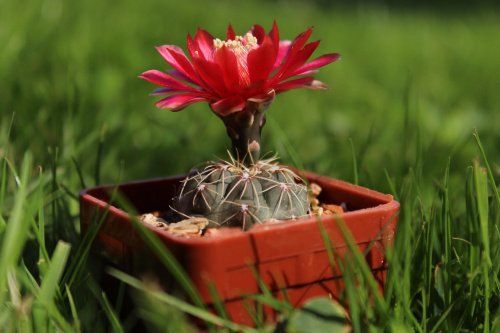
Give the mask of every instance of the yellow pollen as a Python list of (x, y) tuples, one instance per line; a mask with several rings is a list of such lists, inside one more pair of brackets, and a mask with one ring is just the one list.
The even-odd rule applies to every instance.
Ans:
[(225, 46), (234, 53), (237, 59), (238, 70), (239, 74), (239, 78), (240, 84), (247, 85), (250, 83), (250, 79), (248, 71), (247, 60), (247, 56), (249, 51), (258, 47), (257, 38), (250, 33), (247, 33), (244, 37), (240, 36), (236, 36), (234, 40), (223, 41), (218, 38), (213, 40), (214, 52), (213, 56), (215, 57), (215, 55), (219, 49), (223, 46)]
[(234, 40), (223, 41), (217, 38), (213, 40), (213, 44), (215, 49), (219, 49), (224, 45), (230, 49), (234, 52), (244, 51), (242, 50), (249, 51), (257, 47), (257, 38), (252, 35), (251, 33), (247, 33), (244, 37), (240, 36), (236, 36)]

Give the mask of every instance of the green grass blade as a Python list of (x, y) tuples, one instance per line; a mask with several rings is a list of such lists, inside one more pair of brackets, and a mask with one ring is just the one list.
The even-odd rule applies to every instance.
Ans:
[(6, 221), (4, 219), (0, 213), (0, 238), (3, 233), (7, 225)]
[[(330, 266), (333, 276), (342, 276), (344, 272), (344, 266), (339, 254), (336, 249), (327, 232), (322, 219), (318, 215), (317, 220), (317, 224), (321, 234), (323, 243), (325, 247)], [(345, 305), (344, 293), (339, 293), (339, 303)], [(337, 290), (341, 290), (341, 287), (339, 279), (335, 279), (336, 286)]]
[(124, 329), (116, 312), (111, 305), (106, 295), (91, 277), (88, 281), (89, 287), (94, 296), (98, 301), (103, 309), (111, 325), (112, 331), (118, 333), (123, 333)]
[(71, 312), (73, 319), (75, 331), (77, 333), (81, 332), (80, 327), (80, 321), (78, 313), (73, 296), (68, 286), (66, 286), (66, 293), (71, 311)]
[(80, 165), (78, 163), (74, 157), (71, 157), (71, 159), (76, 170), (78, 175), (81, 187), (83, 189), (87, 188), (87, 186), (85, 184), (84, 179)]
[[(7, 132), (6, 136), (6, 140), (5, 147), (3, 152), (4, 158), (2, 158), (2, 176), (0, 182), (0, 216), (1, 216), (4, 200), (6, 191), (7, 177), (7, 157), (10, 135), (15, 116), (15, 111), (12, 115)], [(3, 220), (3, 218), (1, 218), (0, 225), (1, 228)], [(3, 223), (4, 226), (6, 224), (4, 223)]]
[(148, 246), (158, 257), (165, 267), (167, 267), (173, 275), (175, 279), (179, 282), (190, 298), (196, 305), (202, 308), (206, 308), (196, 289), (186, 272), (171, 253), (152, 231), (143, 225), (136, 217), (138, 214), (134, 212), (134, 208), (128, 203), (126, 199), (118, 194), (117, 192), (116, 199), (122, 208), (123, 207), (125, 211), (129, 213), (132, 219), (135, 229)]
[(74, 256), (76, 260), (71, 261), (69, 266), (62, 280), (62, 285), (72, 285), (78, 278), (83, 273), (93, 239), (94, 239), (107, 214), (109, 210), (109, 205), (99, 221), (97, 219), (97, 214), (92, 220), (92, 222), (89, 228), (85, 234), (82, 241), (75, 252)]
[(489, 209), (487, 179), (486, 171), (482, 168), (481, 168), (476, 164), (474, 167), (474, 174), (475, 186), (477, 198), (477, 204), (479, 220), (480, 232), (481, 238), (481, 242), (484, 249), (484, 254), (486, 258), (488, 265), (491, 267), (492, 264), (490, 256), (489, 229)]
[(38, 294), (40, 290), (40, 287), (37, 280), (25, 265), (23, 265), (23, 269), (26, 276), (26, 279), (23, 284), (26, 289), (27, 287), (29, 291), (33, 294)]
[(483, 160), (486, 166), (487, 173), (491, 183), (491, 186), (494, 192), (498, 205), (500, 205), (500, 195), (497, 187), (495, 181), (494, 177), (488, 162), (485, 151), (484, 150), (480, 140), (479, 135), (476, 128), (475, 127), (475, 131), (474, 135), (476, 139), (477, 144), (483, 158)]
[[(490, 329), (491, 322), (490, 321), (490, 300), (492, 296), (490, 286), (490, 278), (489, 278), (491, 262), (487, 262), (482, 265), (482, 272), (484, 283), (484, 320), (483, 325), (484, 329), (484, 333), (489, 333)], [(487, 259), (489, 258), (488, 256)]]
[[(75, 256), (77, 259), (72, 261), (62, 280), (62, 284), (73, 285), (74, 281), (82, 274), (93, 241), (105, 220), (111, 206), (107, 205), (106, 209), (100, 217), (96, 215), (93, 216), (91, 223), (76, 251)], [(114, 201), (117, 195), (118, 189), (116, 185), (110, 195), (110, 202)], [(123, 168), (120, 168), (117, 179), (118, 184), (120, 181)]]
[(34, 321), (36, 331), (45, 330), (45, 327), (49, 326), (49, 320), (53, 320), (63, 327), (66, 327), (66, 330), (70, 329), (68, 324), (58, 310), (56, 304), (56, 300), (60, 297), (59, 282), (62, 276), (70, 251), (71, 246), (63, 241), (59, 241), (56, 247), (50, 264), (45, 275), (36, 298), (36, 300), (33, 311), (33, 323)]
[[(40, 171), (38, 186), (36, 194), (33, 198), (28, 199), (28, 193), (20, 200), (24, 202), (25, 211), (25, 215), (27, 219), (31, 222), (31, 227), (38, 241), (42, 245), (38, 248), (41, 250), (39, 254), (44, 261), (50, 262), (50, 258), (45, 247), (44, 219), (43, 208), (45, 204), (43, 196), (43, 181), (42, 172)], [(15, 179), (18, 186), (21, 186), (21, 181), (19, 176), (14, 165), (10, 161), (6, 161)], [(40, 230), (32, 214), (38, 210), (38, 215), (42, 230)]]
[[(474, 184), (474, 177), (475, 169), (469, 166), (467, 174), (466, 187), (465, 195), (466, 193), (466, 212), (468, 229), (469, 235), (468, 234), (469, 248), (469, 274), (473, 274), (478, 272), (480, 268), (481, 258), (481, 241), (478, 217)], [(467, 310), (461, 320), (461, 324), (467, 322), (471, 322), (474, 320), (476, 307), (478, 306), (478, 299), (477, 294), (480, 289), (478, 285), (479, 283), (479, 279), (472, 279), (469, 285), (469, 289), (470, 297), (467, 306)]]
[(119, 286), (115, 304), (115, 308), (117, 313), (120, 314), (123, 306), (124, 299), (126, 292), (126, 287), (125, 283), (120, 282), (120, 286)]
[(354, 145), (352, 138), (350, 138), (350, 143), (352, 156), (353, 164), (353, 183), (356, 185), (358, 185), (359, 180), (358, 179), (358, 170), (356, 156), (355, 152)]
[(19, 308), (21, 304), (21, 295), (18, 282), (17, 283), (16, 275), (15, 271), (11, 270), (7, 272), (7, 284), (10, 296), (10, 299), (12, 304), (15, 308)]
[(245, 296), (246, 298), (255, 300), (259, 304), (263, 304), (267, 305), (283, 314), (288, 315), (292, 312), (294, 311), (294, 307), (287, 301), (283, 301), (278, 299), (271, 294), (256, 294), (254, 295), (247, 295)]
[(52, 257), (51, 263), (46, 274), (43, 279), (39, 294), (38, 295), (38, 300), (45, 304), (50, 304), (56, 296), (59, 291), (59, 283), (60, 279), (63, 274), (70, 251), (71, 245), (62, 241), (59, 241)]
[(441, 219), (442, 219), (444, 235), (443, 234), (444, 242), (444, 258), (445, 262), (444, 279), (444, 295), (445, 307), (449, 307), (452, 301), (452, 283), (451, 265), (452, 249), (451, 222), (450, 210), (449, 195), (449, 181), (450, 159), (448, 159), (448, 163), (446, 168), (444, 180), (443, 185), (443, 190), (442, 215)]
[(43, 191), (43, 178), (42, 180), (43, 173), (40, 167), (39, 177), (38, 190), (39, 197), (38, 216), (38, 234), (39, 246), (40, 250), (39, 259), (47, 258), (46, 254), (45, 245), (45, 216), (44, 212)]
[(50, 258), (48, 252), (46, 248), (45, 237), (45, 218), (43, 194), (43, 173), (40, 167), (38, 187), (38, 227), (35, 221), (33, 221), (32, 226), (36, 234), (39, 245), (39, 251), (38, 258), (39, 256), (38, 267), (39, 267), (40, 277), (44, 276), (46, 272), (47, 265), (50, 265)]
[(411, 293), (412, 263), (412, 252), (414, 241), (414, 231), (413, 226), (423, 224), (423, 221), (415, 222), (413, 218), (414, 205), (415, 199), (414, 182), (405, 177), (401, 187), (400, 203), (401, 203), (398, 220), (398, 224), (393, 245), (390, 251), (386, 251), (388, 267), (384, 296), (387, 304), (393, 304), (394, 309), (391, 315), (401, 322), (407, 321), (411, 316), (407, 315), (410, 310), (412, 297)]
[(387, 314), (388, 306), (380, 292), (379, 286), (374, 277), (370, 268), (367, 263), (364, 255), (360, 251), (358, 246), (348, 228), (345, 223), (342, 219), (338, 218), (336, 221), (339, 228), (349, 248), (349, 252), (352, 256), (354, 262), (359, 270), (361, 275), (365, 281), (373, 301), (375, 306), (380, 314)]
[[(55, 193), (58, 191), (57, 177), (57, 173), (59, 153), (59, 149), (55, 147), (54, 151), (49, 150), (49, 154), (51, 157), (51, 169), (52, 173), (51, 184), (52, 192)], [(57, 203), (55, 200), (51, 202), (51, 215), (53, 223), (52, 234), (52, 242), (59, 238), (56, 231), (60, 229), (59, 217), (57, 207)]]
[(18, 261), (25, 243), (29, 223), (29, 219), (25, 217), (26, 209), (24, 206), (24, 199), (26, 195), (29, 180), (29, 176), (32, 160), (32, 156), (28, 151), (25, 155), (21, 168), (21, 177), (17, 180), (19, 187), (15, 196), (14, 205), (6, 227), (0, 247), (0, 304), (4, 303), (3, 290), (6, 290), (6, 280), (7, 272), (12, 269)]
[(266, 304), (276, 310), (289, 315), (294, 309), (292, 305), (287, 301), (286, 301), (289, 297), (285, 296), (285, 301), (279, 300), (275, 297), (262, 278), (258, 271), (257, 267), (252, 264), (247, 264), (257, 282), (261, 291), (261, 294), (253, 295), (246, 295), (247, 298), (257, 301), (257, 306)]
[(258, 332), (254, 329), (244, 326), (236, 324), (230, 321), (228, 321), (196, 306), (190, 304), (175, 297), (159, 291), (150, 289), (140, 281), (120, 271), (113, 268), (109, 268), (108, 273), (120, 280), (137, 289), (147, 293), (151, 296), (184, 312), (199, 318), (209, 323), (224, 326), (232, 330), (251, 333)]
[[(161, 263), (170, 271), (174, 278), (180, 285), (194, 304), (204, 310), (207, 308), (205, 304), (198, 293), (196, 288), (183, 268), (168, 249), (151, 230), (144, 226), (138, 219), (134, 208), (124, 197), (117, 193), (116, 196), (116, 200), (119, 204), (130, 216), (135, 229), (148, 247), (158, 258)], [(209, 330), (213, 330), (209, 322)]]
[(303, 167), (302, 161), (297, 152), (289, 140), (287, 135), (285, 133), (281, 128), (276, 120), (271, 116), (267, 115), (267, 118), (272, 128), (273, 132), (275, 132), (278, 136), (282, 142), (291, 158), (294, 164), (298, 170), (304, 170), (304, 165)]
[(480, 223), (478, 220), (478, 216), (476, 198), (476, 191), (474, 187), (475, 174), (476, 170), (472, 167), (468, 169), (468, 174), (466, 184), (466, 208), (467, 218), (469, 230), (469, 237), (468, 237), (470, 244), (469, 256), (470, 260), (470, 272), (475, 271), (479, 267), (480, 263), (480, 246), (481, 242), (480, 229)]
[(213, 301), (213, 305), (216, 312), (219, 316), (225, 320), (230, 320), (225, 306), (219, 295), (219, 293), (214, 283), (210, 282), (209, 281), (208, 287), (211, 297)]
[(101, 181), (100, 179), (102, 160), (102, 156), (103, 148), (105, 140), (105, 136), (107, 128), (105, 124), (102, 128), (98, 144), (96, 160), (95, 171), (95, 176), (94, 174), (95, 180), (95, 186), (99, 186)]
[(387, 169), (384, 169), (385, 174), (386, 176), (387, 182), (389, 185), (390, 190), (392, 195), (393, 195), (394, 199), (399, 202), (400, 200), (397, 192), (394, 183), (388, 173)]
[(497, 314), (496, 318), (494, 319), (492, 324), (492, 328), (491, 332), (498, 333), (500, 333), (500, 314)]
[[(447, 320), (450, 320), (450, 315), (452, 310), (455, 306), (455, 305), (460, 303), (461, 302), (466, 298), (467, 294), (465, 293), (454, 299), (454, 300), (446, 309), (441, 315), (439, 319), (435, 324), (430, 330), (430, 333), (434, 333), (435, 332), (439, 329), (442, 331), (441, 325)], [(451, 318), (452, 321), (454, 319), (452, 318)]]
[[(442, 331), (443, 328), (441, 326), (447, 319), (448, 321), (453, 312), (454, 308), (458, 308), (461, 304), (465, 303), (465, 299), (470, 298), (470, 294), (466, 292), (471, 282), (477, 278), (479, 274), (479, 270), (477, 270), (471, 274), (464, 280), (462, 285), (459, 290), (457, 290), (456, 296), (451, 304), (442, 312), (437, 320), (429, 331), (430, 332), (435, 332), (439, 330)], [(455, 320), (458, 318), (451, 318), (451, 322), (455, 322), (460, 320)], [(460, 328), (455, 328), (458, 330)], [(460, 325), (460, 323), (457, 324)]]

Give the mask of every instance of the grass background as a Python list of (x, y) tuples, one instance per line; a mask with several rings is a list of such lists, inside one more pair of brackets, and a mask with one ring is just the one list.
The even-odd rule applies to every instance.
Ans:
[[(13, 272), (18, 281), (20, 296), (39, 295), (33, 281), (43, 281), (45, 274), (37, 262), (40, 257), (48, 260), (57, 254), (63, 268), (65, 258), (75, 258), (80, 243), (77, 192), (85, 186), (142, 179), (185, 173), (195, 164), (224, 154), (229, 145), (222, 123), (200, 102), (177, 114), (155, 108), (156, 98), (147, 95), (156, 87), (136, 77), (146, 70), (169, 68), (153, 46), (172, 43), (185, 49), (187, 32), (194, 34), (198, 26), (223, 37), (229, 22), (240, 35), (257, 22), (268, 30), (276, 19), (283, 39), (291, 39), (311, 26), (315, 27), (311, 40), (322, 39), (315, 56), (337, 51), (343, 59), (320, 70), (316, 77), (331, 86), (329, 92), (298, 90), (279, 95), (268, 113), (270, 120), (263, 133), (263, 150), (279, 152), (283, 164), (293, 164), (277, 128), (283, 130), (307, 170), (348, 181), (397, 196), (407, 207), (402, 218), (410, 231), (400, 238), (412, 244), (409, 260), (403, 267), (413, 294), (399, 305), (410, 313), (383, 312), (406, 327), (424, 327), (423, 322), (436, 323), (436, 329), (488, 329), (469, 318), (461, 324), (450, 322), (449, 302), (422, 305), (415, 295), (421, 286), (435, 285), (421, 278), (421, 265), (435, 270), (452, 257), (441, 258), (441, 254), (453, 249), (458, 259), (470, 259), (474, 220), (468, 203), (482, 207), (487, 202), (490, 237), (496, 237), (498, 214), (491, 184), (486, 197), (476, 196), (486, 178), (475, 175), (480, 166), (469, 169), (481, 156), (472, 132), (477, 128), (495, 180), (500, 175), (498, 148), (500, 141), (500, 66), (499, 9), (490, 3), (397, 4), (359, 2), (355, 4), (296, 1), (167, 1), (90, 1), (34, 0), (21, 3), (8, 0), (0, 0), (0, 82), (0, 156), (2, 160), (0, 238), (4, 251), (18, 250), (2, 273)], [(497, 297), (498, 291), (485, 286), (486, 276), (495, 279), (497, 270), (488, 265), (486, 273), (476, 273), (470, 266), (468, 274), (454, 273), (454, 295), (471, 282), (470, 273), (484, 278), (480, 292), (469, 294), (479, 304), (471, 309), (464, 305), (462, 313), (477, 314), (483, 324), (486, 312), (497, 310), (484, 299)], [(83, 329), (92, 326), (91, 304), (96, 301), (103, 314), (102, 327), (111, 324), (102, 296), (75, 298)], [(6, 276), (0, 278), (0, 291), (7, 298), (0, 316), (0, 327), (17, 327), (16, 316), (4, 309), (15, 309)], [(58, 316), (49, 313), (48, 318), (71, 322), (71, 305), (63, 284), (54, 299)], [(439, 226), (426, 242), (418, 238), (420, 228), (434, 219), (451, 230)], [(85, 294), (89, 284), (84, 270), (79, 272), (75, 296)], [(439, 245), (443, 237), (467, 240)], [(484, 238), (478, 245), (479, 253), (496, 249), (486, 247)], [(399, 304), (398, 296), (388, 296), (388, 304)], [(422, 250), (428, 262), (413, 259)], [(432, 317), (421, 310), (427, 307), (434, 310)], [(33, 282), (26, 281), (26, 270), (32, 273)], [(56, 285), (61, 282), (56, 271), (52, 278)], [(389, 327), (390, 319), (374, 326)], [(9, 233), (16, 220), (20, 229)], [(354, 171), (352, 145), (356, 164)]]

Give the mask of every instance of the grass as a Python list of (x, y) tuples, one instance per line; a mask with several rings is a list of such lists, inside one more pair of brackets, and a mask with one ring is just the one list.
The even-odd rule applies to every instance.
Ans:
[[(393, 252), (388, 252), (389, 272), (383, 298), (370, 289), (373, 283), (360, 254), (353, 248), (353, 265), (344, 267), (344, 274), (359, 282), (345, 285), (351, 324), (353, 331), (500, 332), (500, 256), (500, 199), (497, 186), (500, 172), (497, 148), (500, 137), (499, 61), (500, 42), (496, 36), (500, 26), (496, 8), (485, 5), (455, 10), (425, 6), (408, 8), (361, 4), (349, 6), (303, 2), (192, 1), (188, 3), (122, 1), (119, 5), (95, 0), (72, 4), (59, 0), (35, 0), (22, 4), (8, 0), (0, 0), (0, 75), (2, 82), (0, 95), (0, 332), (77, 331), (129, 331), (141, 316), (152, 329), (164, 329), (166, 320), (171, 331), (191, 331), (186, 312), (231, 330), (242, 328), (156, 290), (154, 286), (113, 271), (124, 283), (137, 286), (136, 311), (126, 317), (119, 301), (114, 303), (93, 278), (93, 262), (88, 260), (88, 240), (80, 237), (77, 191), (89, 186), (185, 173), (189, 168), (216, 155), (223, 156), (229, 143), (221, 123), (201, 104), (175, 114), (154, 108), (155, 98), (147, 95), (154, 87), (136, 77), (147, 69), (167, 67), (153, 47), (167, 43), (185, 46), (186, 32), (194, 33), (198, 25), (222, 37), (229, 22), (241, 33), (257, 21), (267, 29), (276, 18), (283, 38), (290, 39), (314, 24), (313, 38), (323, 39), (316, 54), (339, 51), (344, 59), (320, 70), (318, 77), (332, 88), (327, 92), (299, 90), (278, 96), (269, 113), (270, 120), (263, 133), (264, 150), (278, 151), (282, 162), (394, 195), (402, 204)], [(295, 312), (264, 296), (258, 300), (283, 309), (291, 328), (299, 332), (305, 313)]]

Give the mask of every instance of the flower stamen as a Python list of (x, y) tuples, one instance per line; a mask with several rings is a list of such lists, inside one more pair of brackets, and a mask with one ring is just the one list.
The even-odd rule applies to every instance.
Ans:
[(219, 49), (225, 46), (236, 56), (239, 75), (239, 83), (243, 85), (250, 85), (250, 77), (248, 69), (247, 60), (247, 56), (250, 51), (258, 47), (257, 40), (251, 33), (247, 33), (244, 37), (240, 36), (236, 36), (234, 40), (223, 41), (217, 38), (213, 40), (214, 52), (214, 58)]

